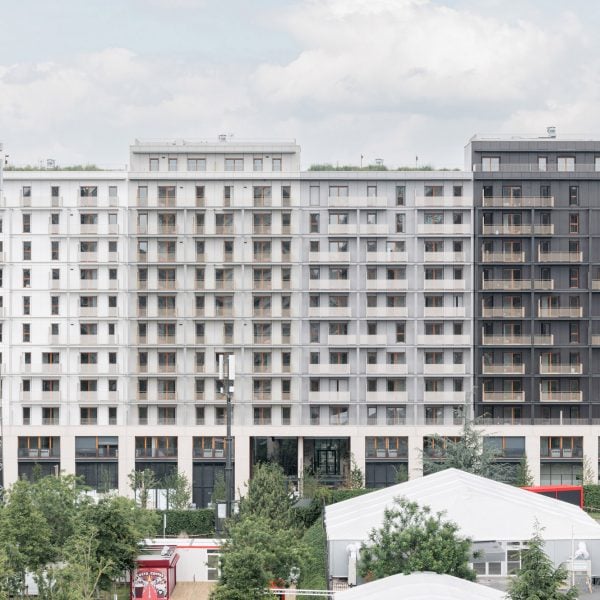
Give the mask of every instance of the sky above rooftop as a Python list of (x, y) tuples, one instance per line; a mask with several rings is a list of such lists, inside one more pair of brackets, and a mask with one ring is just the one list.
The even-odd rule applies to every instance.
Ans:
[(214, 138), (223, 132), (235, 138), (295, 138), (302, 147), (303, 167), (315, 162), (356, 163), (382, 158), (388, 166), (418, 163), (452, 167), (462, 167), (464, 145), (473, 133), (543, 135), (547, 125), (555, 125), (559, 134), (590, 136), (600, 134), (600, 71), (598, 67), (600, 3), (583, 0), (372, 0), (59, 0), (53, 2), (0, 0), (0, 140), (14, 163), (34, 163), (51, 157), (60, 163), (89, 162), (116, 166), (128, 162), (128, 145), (136, 138)]

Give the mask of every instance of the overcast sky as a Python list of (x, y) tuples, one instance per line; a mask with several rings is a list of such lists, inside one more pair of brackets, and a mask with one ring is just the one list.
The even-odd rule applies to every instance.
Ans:
[(438, 166), (462, 166), (464, 144), (473, 133), (543, 134), (547, 125), (556, 125), (559, 134), (600, 135), (600, 2), (583, 0), (287, 0), (0, 0), (0, 138), (15, 164), (53, 158), (62, 164), (87, 161), (110, 166), (128, 162), (128, 145), (136, 138), (214, 138), (221, 133), (234, 134), (234, 138), (295, 138), (302, 147), (303, 168), (314, 162), (358, 163), (362, 153), (367, 163), (382, 157), (387, 165), (428, 163)]

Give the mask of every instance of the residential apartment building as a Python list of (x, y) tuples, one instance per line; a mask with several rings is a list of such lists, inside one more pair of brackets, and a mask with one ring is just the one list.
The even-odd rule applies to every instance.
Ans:
[[(5, 171), (1, 198), (2, 422), (4, 481), (59, 470), (81, 474), (92, 488), (130, 493), (127, 475), (134, 469), (152, 469), (161, 480), (176, 468), (190, 478), (195, 505), (206, 506), (226, 458), (226, 399), (217, 376), (218, 356), (228, 352), (236, 356), (233, 427), (236, 489), (242, 487), (258, 461), (277, 460), (295, 483), (307, 468), (332, 485), (342, 484), (355, 460), (371, 487), (394, 483), (399, 473), (420, 474), (420, 452), (443, 458), (444, 449), (431, 442), (431, 435), (458, 436), (465, 408), (483, 418), (490, 438), (513, 463), (526, 453), (535, 476), (544, 480), (575, 479), (581, 471), (565, 466), (576, 454), (589, 456), (597, 469), (598, 437), (593, 426), (593, 230), (600, 232), (593, 203), (596, 170), (581, 171), (580, 164), (594, 165), (595, 146), (581, 142), (587, 154), (575, 155), (575, 170), (564, 172), (553, 167), (563, 149), (549, 150), (559, 141), (533, 141), (527, 153), (515, 142), (471, 141), (467, 171), (300, 171), (300, 148), (294, 143), (242, 143), (220, 138), (217, 142), (135, 142), (128, 171)], [(546, 148), (547, 170), (540, 176), (537, 149)], [(579, 185), (577, 210), (569, 207), (572, 186)], [(506, 172), (505, 165), (527, 164), (527, 172)], [(580, 288), (569, 288), (577, 264)], [(515, 202), (533, 198), (526, 207), (513, 210)], [(551, 192), (533, 189), (543, 180)]]
[[(540, 439), (540, 477), (543, 482), (575, 481), (581, 474), (584, 457), (597, 464), (600, 405), (597, 389), (600, 345), (600, 145), (598, 141), (566, 140), (550, 138), (494, 140), (474, 138), (467, 150), (474, 177), (476, 288), (475, 301), (475, 413), (501, 433), (508, 427), (534, 425)], [(510, 435), (503, 442), (511, 446)]]

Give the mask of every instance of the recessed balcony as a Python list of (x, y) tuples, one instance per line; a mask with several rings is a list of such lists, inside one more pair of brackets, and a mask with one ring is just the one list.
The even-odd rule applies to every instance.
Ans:
[(424, 279), (423, 284), (423, 290), (466, 290), (466, 281), (463, 279)]
[(417, 226), (417, 231), (418, 235), (466, 235), (470, 233), (470, 225), (466, 224), (449, 224), (451, 223), (441, 224), (419, 223)]
[(309, 364), (309, 374), (314, 375), (321, 375), (325, 376), (330, 375), (349, 375), (351, 371), (350, 364), (326, 363), (324, 364)]
[(351, 256), (350, 252), (334, 252), (320, 251), (318, 252), (309, 252), (309, 262), (317, 262), (328, 263), (343, 262), (347, 263), (351, 261)]
[(483, 207), (498, 208), (517, 208), (521, 207), (528, 208), (550, 208), (554, 206), (554, 197), (507, 197), (496, 196), (492, 197), (484, 197), (482, 200)]
[(546, 391), (540, 390), (540, 402), (582, 402), (583, 396), (581, 391)]
[(350, 279), (309, 279), (309, 289), (314, 290), (350, 290)]
[(436, 392), (426, 391), (425, 390), (423, 398), (424, 402), (428, 403), (443, 404), (465, 404), (466, 396), (465, 392), (441, 391)]
[(439, 376), (446, 375), (464, 375), (466, 372), (466, 368), (465, 364), (434, 363), (425, 363), (423, 366), (423, 373), (426, 375), (435, 375)]
[(322, 318), (351, 318), (351, 307), (309, 307), (308, 312), (309, 317)]
[(350, 402), (350, 391), (336, 392), (315, 392), (309, 391), (308, 398), (309, 402), (314, 403), (346, 403)]
[(404, 375), (408, 374), (408, 367), (406, 363), (400, 364), (381, 363), (373, 364), (366, 363), (366, 373), (373, 375)]
[(464, 318), (466, 314), (465, 306), (459, 307), (429, 307), (425, 306), (423, 310), (424, 317), (431, 318)]
[(387, 252), (366, 252), (366, 261), (376, 263), (404, 263), (408, 261), (408, 252), (389, 251)]
[(470, 208), (472, 204), (469, 196), (415, 196), (415, 206), (420, 207), (432, 207), (444, 209), (447, 208)]
[(556, 364), (540, 361), (539, 371), (541, 375), (581, 375), (583, 372), (583, 366), (581, 363), (567, 364)]
[(561, 263), (578, 263), (582, 262), (583, 258), (583, 252), (567, 252), (559, 251), (541, 252), (541, 250), (538, 254), (538, 258), (539, 262), (544, 263), (550, 263), (554, 262)]
[(525, 318), (525, 307), (482, 307), (482, 316), (488, 318)]
[(519, 345), (531, 345), (532, 338), (530, 334), (522, 335), (488, 335), (482, 334), (482, 344), (488, 346), (499, 346), (506, 345), (510, 346)]
[(372, 403), (403, 403), (408, 402), (408, 392), (404, 391), (378, 391), (372, 392), (366, 391), (366, 401)]
[(511, 403), (516, 402), (525, 402), (525, 391), (486, 391), (484, 390), (482, 394), (482, 400), (485, 402), (507, 402)]
[(528, 279), (483, 279), (482, 284), (482, 290), (498, 290), (502, 291), (509, 290), (531, 290), (531, 281)]
[(471, 335), (418, 335), (418, 345), (429, 346), (468, 346), (471, 342)]
[(581, 318), (583, 315), (583, 307), (546, 307), (538, 306), (538, 317), (543, 318)]
[(424, 252), (424, 262), (431, 263), (464, 263), (466, 259), (466, 256), (464, 252)]
[(482, 371), (484, 375), (524, 375), (525, 371), (525, 365), (522, 363), (518, 364), (514, 363), (506, 364), (488, 364), (482, 363)]
[(523, 263), (525, 260), (525, 252), (482, 252), (482, 263)]
[(367, 279), (366, 284), (366, 290), (372, 291), (404, 290), (408, 289), (408, 283), (407, 279)]

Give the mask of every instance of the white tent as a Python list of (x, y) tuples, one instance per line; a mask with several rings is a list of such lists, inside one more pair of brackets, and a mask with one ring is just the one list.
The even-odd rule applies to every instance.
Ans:
[(592, 560), (592, 575), (600, 575), (600, 524), (578, 507), (561, 501), (454, 469), (448, 469), (437, 473), (379, 490), (326, 507), (325, 511), (329, 572), (332, 577), (349, 577), (355, 547), (366, 541), (371, 530), (382, 526), (385, 509), (393, 506), (395, 497), (405, 497), (421, 506), (429, 506), (433, 512), (445, 512), (445, 518), (456, 523), (462, 535), (471, 538), (477, 550), (485, 549), (488, 565), (483, 567), (482, 574), (505, 575), (515, 565), (509, 565), (509, 550), (517, 550), (531, 537), (536, 519), (542, 528), (546, 551), (557, 566), (570, 558), (573, 548), (580, 541), (586, 544)]
[(396, 600), (400, 598), (407, 600), (499, 600), (506, 598), (505, 592), (451, 576), (432, 573), (414, 573), (409, 575), (395, 575), (355, 587), (335, 595), (335, 600)]
[(382, 526), (384, 509), (392, 506), (396, 497), (403, 496), (423, 506), (428, 506), (435, 512), (444, 511), (448, 519), (457, 523), (462, 534), (476, 541), (487, 540), (522, 541), (531, 537), (535, 519), (544, 528), (543, 537), (550, 540), (571, 540), (573, 536), (586, 539), (600, 539), (600, 524), (576, 506), (512, 486), (467, 473), (456, 469), (449, 469), (380, 490), (325, 507), (327, 540), (365, 541), (371, 529)]

